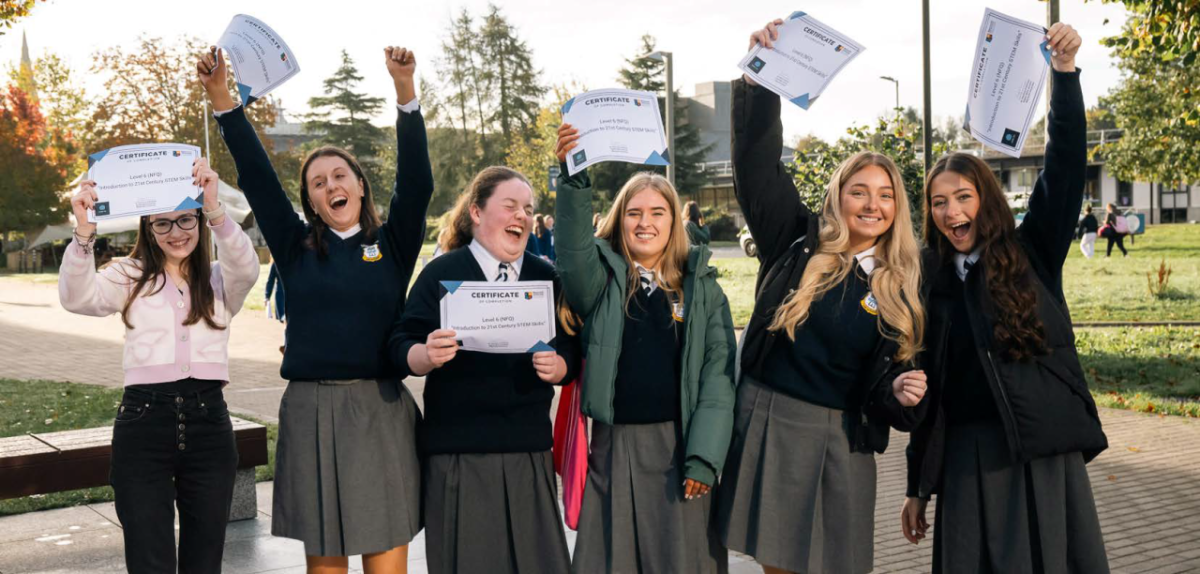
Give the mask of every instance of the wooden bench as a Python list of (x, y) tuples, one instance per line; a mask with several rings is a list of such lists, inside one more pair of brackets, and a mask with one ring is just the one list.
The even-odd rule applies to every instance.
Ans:
[[(109, 485), (112, 431), (112, 426), (97, 428), (0, 438), (0, 499), (5, 499)], [(236, 520), (255, 518), (257, 506), (254, 475), (255, 467), (268, 463), (266, 426), (231, 416), (239, 455), (238, 469), (230, 518)]]

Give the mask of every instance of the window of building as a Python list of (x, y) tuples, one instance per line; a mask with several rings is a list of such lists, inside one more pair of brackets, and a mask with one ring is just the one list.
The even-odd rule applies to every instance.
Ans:
[(1175, 223), (1187, 221), (1187, 211), (1190, 193), (1190, 186), (1185, 185), (1171, 186), (1159, 184), (1160, 202), (1160, 223)]
[(1127, 208), (1132, 206), (1133, 194), (1133, 186), (1131, 182), (1123, 181), (1117, 181), (1117, 199), (1116, 204), (1121, 207)]

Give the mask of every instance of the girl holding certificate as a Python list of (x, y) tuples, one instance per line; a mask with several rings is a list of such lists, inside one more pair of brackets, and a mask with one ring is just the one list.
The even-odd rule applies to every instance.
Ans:
[[(723, 542), (731, 549), (751, 555), (769, 572), (867, 573), (872, 569), (876, 488), (875, 454), (886, 450), (890, 426), (905, 430), (918, 421), (916, 408), (925, 392), (925, 375), (912, 367), (922, 343), (924, 314), (919, 292), (920, 260), (903, 181), (894, 163), (884, 155), (862, 152), (844, 160), (832, 176), (821, 212), (814, 214), (801, 202), (795, 186), (780, 159), (782, 146), (781, 99), (777, 95), (745, 78), (733, 83), (732, 155), (735, 193), (757, 244), (760, 262), (755, 309), (744, 333), (734, 434), (719, 496), (718, 523)], [(773, 45), (778, 21), (751, 35), (751, 44)]]
[(927, 176), (925, 189), (926, 297), (930, 327), (925, 359), (931, 383), (927, 415), (912, 435), (908, 451), (908, 496), (901, 515), (904, 534), (913, 544), (924, 538), (928, 527), (925, 512), (930, 496), (938, 494), (933, 572), (1109, 572), (1105, 550), (1085, 464), (1108, 446), (1077, 356), (1070, 316), (1064, 299), (1062, 268), (1071, 246), (1084, 189), (1087, 154), (1085, 107), (1074, 57), (1082, 41), (1072, 27), (1059, 23), (1047, 31), (1053, 74), (1045, 168), (1035, 184), (1023, 223), (1017, 228), (1002, 189), (987, 164), (972, 155), (956, 154), (941, 158)]
[(415, 428), (419, 415), (414, 399), (401, 382), (405, 372), (387, 360), (387, 337), (404, 304), (404, 297), (424, 236), (424, 218), (433, 188), (424, 124), (413, 87), (414, 55), (403, 48), (385, 48), (386, 64), (395, 84), (398, 107), (396, 181), (387, 222), (380, 222), (363, 169), (349, 152), (328, 146), (309, 153), (300, 170), (300, 202), (306, 217), (302, 220), (296, 213), (243, 109), (233, 103), (227, 87), (226, 64), (216, 49), (200, 58), (197, 72), (215, 111), (220, 130), (238, 168), (238, 185), (245, 193), (287, 289), (288, 319), (281, 375), (290, 381), (280, 404), (271, 534), (304, 541), (309, 572), (346, 572), (349, 555), (362, 554), (365, 572), (406, 572), (408, 542), (421, 530), (420, 467), (415, 445)]
[(689, 247), (677, 193), (664, 177), (651, 173), (636, 174), (624, 185), (598, 231), (593, 232), (592, 188), (585, 169), (570, 176), (564, 159), (577, 144), (577, 130), (566, 124), (560, 127), (556, 154), (561, 163), (555, 234), (559, 266), (573, 330), (581, 330), (586, 351), (581, 403), (582, 412), (593, 419), (587, 474), (572, 568), (575, 573), (642, 572), (719, 573), (728, 569), (727, 553), (717, 538), (710, 519), (713, 497), (709, 496), (724, 465), (733, 423), (734, 387), (732, 379), (736, 347), (728, 301), (717, 282), (707, 246)]
[[(218, 178), (205, 159), (198, 159), (193, 168), (194, 184), (203, 187), (203, 207), (141, 217), (133, 254), (96, 272), (94, 249), (96, 226), (86, 219), (97, 200), (94, 181), (84, 181), (71, 202), (76, 221), (75, 238), (64, 253), (59, 282), (60, 302), (67, 311), (99, 317), (120, 313), (126, 329), (124, 361), (125, 390), (114, 422), (110, 478), (124, 538), (126, 566), (131, 574), (176, 572), (175, 507), (179, 509), (178, 563), (182, 572), (219, 572), (238, 459), (235, 437), (221, 388), (229, 382), (227, 350), (230, 323), (259, 276), (258, 259), (248, 236), (225, 213), (217, 198)], [(210, 241), (215, 240), (221, 256), (217, 263), (210, 261)]]
[(525, 354), (498, 354), (460, 350), (453, 330), (441, 328), (440, 305), (444, 281), (510, 282), (518, 290), (522, 281), (553, 281), (555, 294), (560, 290), (553, 265), (526, 250), (533, 221), (533, 193), (526, 177), (506, 167), (488, 167), (476, 175), (451, 212), (446, 253), (428, 263), (414, 284), (402, 318), (391, 335), (391, 358), (415, 376), (426, 376), (424, 417), (419, 442), (424, 458), (424, 508), (427, 519), (426, 554), (431, 574), (558, 574), (569, 570), (568, 551), (557, 500), (549, 411), (556, 385), (575, 379), (578, 368), (577, 341), (558, 326), (552, 350)]

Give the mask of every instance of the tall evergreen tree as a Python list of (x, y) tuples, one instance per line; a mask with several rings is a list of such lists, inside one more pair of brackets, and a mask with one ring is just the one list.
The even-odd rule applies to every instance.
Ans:
[(383, 97), (372, 97), (354, 90), (363, 79), (347, 52), (343, 49), (341, 66), (324, 82), (324, 96), (311, 97), (308, 103), (313, 112), (307, 114), (304, 130), (320, 137), (307, 145), (307, 149), (322, 145), (333, 145), (347, 150), (357, 158), (364, 170), (371, 185), (373, 197), (378, 208), (386, 211), (392, 190), (391, 180), (394, 173), (394, 165), (384, 165), (380, 158), (383, 147), (387, 145), (388, 130), (371, 124), (370, 119), (380, 111), (385, 101)]
[(489, 4), (487, 16), (479, 33), (483, 64), (491, 81), (495, 99), (490, 121), (498, 124), (506, 149), (511, 149), (514, 144), (526, 142), (530, 136), (530, 130), (538, 115), (540, 100), (547, 90), (539, 81), (540, 71), (535, 68), (532, 61), (532, 52), (524, 41), (517, 37), (516, 30), (507, 20), (496, 5)]

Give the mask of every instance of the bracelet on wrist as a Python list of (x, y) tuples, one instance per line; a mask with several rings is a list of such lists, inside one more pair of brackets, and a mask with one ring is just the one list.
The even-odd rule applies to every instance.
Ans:
[(204, 217), (210, 222), (215, 219), (221, 217), (225, 215), (225, 208), (222, 203), (218, 202), (218, 207), (212, 211), (202, 210)]

